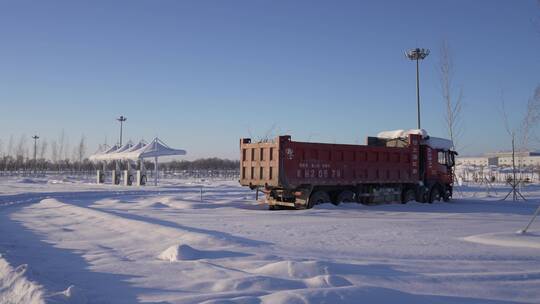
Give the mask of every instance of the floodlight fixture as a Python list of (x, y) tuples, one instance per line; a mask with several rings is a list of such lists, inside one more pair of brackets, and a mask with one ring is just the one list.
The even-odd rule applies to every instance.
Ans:
[(37, 172), (37, 141), (39, 138), (39, 136), (37, 134), (31, 137), (34, 139), (34, 170), (36, 174)]
[(416, 62), (416, 70), (417, 98), (417, 128), (419, 129), (421, 128), (420, 119), (420, 96), (419, 73), (419, 61), (424, 59), (429, 55), (430, 51), (429, 49), (419, 48), (415, 48), (405, 52), (406, 57), (410, 59), (411, 60), (415, 60)]
[(118, 117), (117, 119), (120, 123), (120, 136), (119, 145), (122, 146), (122, 139), (123, 125), (123, 121), (124, 123), (127, 119), (127, 117), (123, 116)]

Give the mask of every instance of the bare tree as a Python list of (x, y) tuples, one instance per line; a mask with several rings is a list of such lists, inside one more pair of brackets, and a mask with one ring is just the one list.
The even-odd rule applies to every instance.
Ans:
[(247, 130), (248, 134), (251, 139), (255, 142), (267, 142), (272, 141), (277, 135), (275, 134), (279, 134), (280, 130), (277, 128), (276, 123), (274, 123), (260, 136), (254, 136), (252, 131), (250, 127), (248, 125)]
[(53, 140), (51, 143), (51, 159), (53, 163), (54, 164), (56, 164), (58, 162), (59, 158), (58, 144), (56, 140)]
[(10, 135), (10, 137), (7, 149), (7, 155), (11, 157), (13, 156), (13, 149), (14, 143), (14, 139), (13, 135)]
[(45, 159), (45, 155), (47, 150), (48, 144), (47, 140), (45, 138), (41, 140), (39, 147), (39, 158), (43, 160)]
[(58, 139), (58, 161), (62, 160), (64, 157), (65, 149), (65, 133), (63, 129), (62, 129)]
[(454, 74), (454, 67), (453, 60), (448, 42), (444, 41), (441, 46), (440, 51), (439, 73), (442, 97), (445, 107), (445, 118), (446, 126), (449, 138), (453, 143), (455, 151), (456, 149), (457, 143), (462, 134), (461, 123), (462, 100), (463, 96), (462, 89), (457, 90), (457, 92), (454, 96), (455, 91), (453, 82)]
[(79, 163), (79, 171), (84, 158), (86, 154), (86, 144), (85, 140), (86, 140), (84, 135), (82, 135), (78, 145), (77, 144), (76, 151), (76, 156)]
[[(532, 130), (540, 121), (540, 86), (536, 88), (535, 93), (532, 98), (530, 98), (527, 104), (527, 111), (522, 121), (519, 129), (511, 128), (505, 106), (504, 98), (501, 93), (503, 121), (507, 132), (511, 138), (512, 146), (512, 177), (509, 183), (512, 188), (509, 193), (505, 196), (503, 200), (507, 199), (512, 193), (512, 200), (516, 202), (519, 198), (526, 199), (521, 193), (518, 188), (522, 181), (522, 177), (518, 179), (516, 175), (516, 137), (521, 141), (521, 151), (528, 145), (529, 140)], [(519, 165), (520, 169), (523, 163), (520, 159)], [(521, 159), (522, 152), (517, 155)]]
[(28, 154), (27, 147), (27, 139), (25, 134), (24, 134), (19, 137), (19, 139), (16, 148), (15, 154), (16, 158), (16, 164), (18, 168), (22, 168), (24, 164), (24, 161)]
[(540, 85), (538, 85), (535, 90), (532, 96), (528, 100), (526, 108), (526, 112), (521, 124), (520, 129), (520, 149), (527, 152), (530, 148), (531, 138), (534, 137), (533, 131), (535, 127), (537, 127), (540, 121)]
[(39, 147), (39, 155), (38, 166), (42, 168), (43, 169), (45, 169), (46, 163), (45, 155), (47, 150), (48, 143), (46, 139), (44, 138), (40, 140)]

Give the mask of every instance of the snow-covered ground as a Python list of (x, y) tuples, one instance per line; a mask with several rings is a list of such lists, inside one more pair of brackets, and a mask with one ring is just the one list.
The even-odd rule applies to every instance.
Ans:
[(540, 303), (540, 219), (531, 226), (530, 234), (520, 235), (514, 233), (526, 225), (540, 201), (540, 187), (532, 185), (523, 190), (528, 202), (499, 201), (509, 191), (503, 187), (487, 190), (482, 186), (464, 186), (459, 189), (456, 199), (450, 203), (421, 204), (417, 203), (368, 206), (353, 204), (335, 206), (327, 204), (308, 210), (267, 211), (264, 205), (254, 200), (254, 193), (232, 181), (164, 181), (160, 187), (147, 186), (143, 188), (85, 184), (72, 179), (49, 180), (42, 178), (2, 178), (0, 185), (0, 303), (431, 303)]

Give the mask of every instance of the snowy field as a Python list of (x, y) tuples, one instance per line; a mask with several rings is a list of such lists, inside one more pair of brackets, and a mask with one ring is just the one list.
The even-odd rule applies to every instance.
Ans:
[(71, 179), (50, 180), (39, 178), (1, 178), (0, 186), (0, 303), (407, 303), (540, 303), (540, 220), (533, 224), (529, 234), (519, 235), (514, 233), (526, 225), (540, 201), (540, 186), (530, 186), (522, 190), (528, 202), (499, 201), (509, 191), (502, 186), (488, 191), (482, 186), (462, 186), (457, 198), (450, 203), (421, 204), (417, 203), (368, 206), (353, 204), (335, 206), (327, 204), (308, 210), (268, 211), (262, 203), (255, 201), (254, 193), (232, 181), (209, 181), (165, 180), (160, 187), (147, 186), (143, 188), (87, 184)]

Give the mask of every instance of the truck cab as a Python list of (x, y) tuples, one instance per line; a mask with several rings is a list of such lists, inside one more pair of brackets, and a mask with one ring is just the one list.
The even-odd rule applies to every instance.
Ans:
[(453, 189), (455, 158), (456, 152), (452, 150), (453, 143), (449, 140), (438, 138), (428, 138), (423, 140), (421, 145), (420, 178), (423, 185), (421, 194), (425, 197), (420, 197), (419, 201), (432, 202), (441, 199), (445, 201), (449, 200), (453, 193)]

